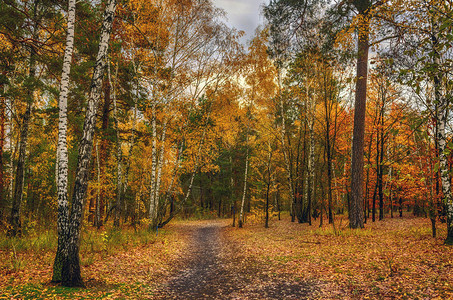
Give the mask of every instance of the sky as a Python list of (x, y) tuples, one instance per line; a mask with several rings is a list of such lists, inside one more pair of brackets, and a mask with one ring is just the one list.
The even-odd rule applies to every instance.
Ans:
[(265, 2), (266, 4), (270, 1), (266, 0), (213, 0), (214, 5), (225, 10), (227, 14), (227, 23), (232, 27), (245, 32), (245, 36), (241, 40), (241, 42), (245, 43), (253, 38), (257, 26), (263, 23), (263, 16), (261, 16), (261, 7)]

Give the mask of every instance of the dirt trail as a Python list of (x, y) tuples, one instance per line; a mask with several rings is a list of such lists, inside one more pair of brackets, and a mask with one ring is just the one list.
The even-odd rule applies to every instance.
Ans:
[(231, 256), (231, 251), (225, 251), (230, 246), (221, 237), (221, 223), (213, 222), (198, 226), (194, 229), (192, 241), (185, 259), (184, 268), (177, 273), (175, 277), (171, 278), (159, 292), (157, 296), (158, 299), (309, 299), (313, 297), (313, 287), (309, 283), (270, 279), (260, 273), (259, 267), (255, 266), (244, 268), (235, 267), (242, 262)]

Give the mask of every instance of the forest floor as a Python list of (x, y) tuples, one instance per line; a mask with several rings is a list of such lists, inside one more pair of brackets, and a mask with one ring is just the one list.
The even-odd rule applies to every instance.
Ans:
[(262, 224), (251, 225), (249, 221), (243, 229), (231, 227), (231, 220), (187, 221), (178, 221), (159, 231), (158, 236), (153, 233), (124, 229), (120, 232), (109, 230), (85, 230), (81, 256), (86, 288), (66, 288), (50, 283), (55, 244), (36, 234), (28, 237), (7, 242), (0, 236), (0, 299), (51, 299), (74, 298), (96, 299), (100, 298), (131, 299), (399, 299), (453, 299), (453, 247), (443, 245), (444, 225), (440, 226), (439, 238), (431, 238), (429, 219), (413, 218), (408, 216), (366, 224), (366, 229), (351, 231), (341, 219), (337, 218), (335, 227), (326, 224), (322, 227), (316, 222), (312, 225), (291, 223), (287, 216), (282, 221), (272, 220), (268, 229), (263, 228)]
[(349, 229), (345, 220), (337, 216), (335, 226), (325, 224), (319, 228), (319, 219), (311, 225), (292, 223), (287, 216), (281, 221), (272, 222), (269, 229), (264, 229), (262, 224), (248, 226), (245, 231), (229, 227), (224, 236), (240, 250), (244, 261), (251, 261), (274, 278), (290, 278), (304, 282), (316, 282), (316, 288), (318, 292), (314, 298), (327, 299), (453, 299), (453, 247), (444, 245), (446, 230), (445, 224), (438, 224), (438, 238), (432, 238), (429, 219), (412, 217), (409, 213), (403, 218), (386, 218), (382, 221), (373, 222), (369, 220), (364, 229), (358, 230)]

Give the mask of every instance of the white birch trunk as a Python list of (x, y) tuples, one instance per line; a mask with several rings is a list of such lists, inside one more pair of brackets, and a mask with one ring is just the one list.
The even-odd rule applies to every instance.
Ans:
[(240, 211), (238, 223), (239, 228), (242, 228), (244, 222), (243, 218), (244, 214), (244, 209), (246, 194), (247, 187), (248, 167), (249, 154), (248, 137), (248, 129), (247, 127), (246, 138), (246, 159), (245, 163), (244, 180), (244, 185), (242, 198)]
[(453, 244), (453, 200), (451, 192), (451, 181), (448, 163), (448, 159), (446, 150), (446, 134), (445, 130), (448, 114), (448, 110), (446, 103), (441, 103), (439, 109), (439, 113), (440, 117), (438, 121), (438, 134), (439, 156), (439, 166), (441, 177), (441, 182), (442, 190), (444, 198), (444, 203), (446, 207), (447, 221), (447, 235), (446, 244)]
[(149, 218), (151, 222), (150, 224), (154, 227), (154, 219), (155, 211), (157, 210), (156, 206), (155, 195), (155, 189), (157, 161), (157, 140), (156, 117), (156, 104), (153, 104), (152, 113), (152, 122), (151, 120), (152, 126), (152, 157), (151, 178), (150, 195), (149, 214)]
[[(447, 138), (446, 135), (446, 128), (449, 112), (449, 102), (445, 94), (443, 76), (446, 76), (440, 73), (440, 69), (434, 78), (435, 100), (438, 104), (438, 110), (436, 116), (437, 117), (438, 131), (437, 137), (439, 150), (439, 166), (441, 181), (441, 186), (444, 199), (443, 199), (446, 210), (447, 224), (447, 236), (445, 242), (446, 244), (453, 245), (453, 199), (451, 191), (451, 182), (450, 169), (448, 163), (448, 156), (450, 153), (446, 143)], [(440, 58), (436, 48), (438, 47), (437, 34), (438, 27), (436, 22), (434, 22), (433, 27), (434, 34), (433, 47), (436, 51), (436, 55), (434, 57), (434, 61), (435, 65), (440, 66), (441, 64)]]
[(159, 200), (160, 186), (162, 170), (164, 164), (164, 160), (165, 142), (166, 138), (167, 120), (166, 120), (163, 125), (161, 141), (161, 147), (158, 161), (157, 170), (156, 180), (155, 193), (154, 200), (155, 198), (155, 208), (153, 216), (153, 222), (156, 223), (158, 214), (159, 206)]
[(106, 59), (116, 6), (116, 0), (109, 0), (106, 5), (100, 37), (99, 48), (94, 69), (87, 106), (82, 136), (79, 146), (79, 150), (73, 196), (72, 197), (72, 205), (68, 238), (68, 255), (63, 264), (62, 277), (63, 286), (78, 286), (83, 285), (80, 269), (80, 262), (79, 253), (81, 228), (83, 217), (84, 203), (86, 199), (86, 194), (88, 183), (88, 169), (92, 154), (94, 132), (96, 123), (96, 119), (98, 104), (102, 90), (102, 81), (106, 64)]
[(74, 45), (75, 19), (76, 0), (68, 0), (67, 30), (66, 45), (63, 60), (62, 73), (60, 86), (59, 105), (59, 118), (58, 135), (56, 173), (58, 204), (57, 231), (58, 233), (58, 243), (56, 256), (53, 268), (53, 274), (52, 281), (57, 282), (62, 280), (61, 274), (63, 258), (67, 256), (67, 249), (66, 244), (69, 222), (68, 192), (67, 188), (68, 182), (68, 157), (67, 134), (67, 103), (69, 87), (69, 78)]

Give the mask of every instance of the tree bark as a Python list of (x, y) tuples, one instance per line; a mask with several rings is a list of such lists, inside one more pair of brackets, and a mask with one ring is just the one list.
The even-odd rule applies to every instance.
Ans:
[(315, 172), (315, 153), (314, 132), (315, 110), (315, 106), (314, 99), (308, 100), (309, 96), (307, 92), (307, 100), (309, 101), (309, 150), (308, 167), (307, 201), (308, 224), (311, 225), (311, 219), (312, 205), (314, 201), (314, 194), (315, 186), (314, 182)]
[[(444, 244), (453, 245), (453, 199), (451, 189), (451, 182), (450, 169), (448, 163), (448, 154), (450, 153), (447, 147), (446, 127), (449, 113), (449, 102), (445, 94), (442, 77), (446, 76), (438, 71), (434, 77), (435, 100), (438, 105), (438, 110), (436, 111), (437, 123), (437, 138), (439, 158), (439, 166), (441, 186), (446, 213), (447, 223), (447, 236)], [(434, 64), (437, 68), (441, 65), (440, 56), (438, 52), (439, 42), (438, 44), (437, 33), (438, 29), (437, 22), (433, 21), (433, 32), (431, 37), (434, 54)]]
[(152, 132), (152, 154), (151, 152), (152, 157), (151, 172), (150, 195), (149, 211), (150, 227), (150, 231), (154, 227), (153, 220), (155, 211), (157, 211), (156, 203), (155, 198), (155, 188), (157, 160), (157, 145), (156, 110), (156, 105), (157, 104), (153, 103), (152, 110), (152, 118), (151, 122)]
[(362, 19), (358, 26), (358, 42), (357, 65), (357, 75), (354, 110), (354, 122), (352, 148), (351, 175), (351, 193), (349, 217), (349, 226), (352, 228), (364, 228), (363, 201), (363, 170), (364, 148), (365, 117), (366, 107), (367, 79), (368, 72), (369, 26), (369, 18), (364, 10), (359, 10)]
[(238, 227), (241, 228), (243, 227), (244, 219), (244, 208), (246, 196), (247, 187), (248, 167), (249, 154), (248, 137), (248, 129), (247, 127), (246, 138), (246, 156), (245, 165), (244, 178), (244, 182), (242, 198), (240, 212), (238, 222)]
[(58, 242), (56, 256), (54, 260), (52, 282), (59, 282), (63, 279), (61, 272), (64, 259), (67, 255), (67, 236), (69, 220), (68, 189), (67, 191), (68, 181), (68, 157), (67, 134), (67, 103), (70, 79), (69, 78), (74, 45), (75, 18), (76, 8), (76, 0), (68, 0), (67, 30), (66, 45), (63, 60), (62, 73), (60, 85), (59, 106), (59, 126), (57, 152), (57, 172), (56, 176), (57, 180), (58, 210), (57, 224)]
[(82, 286), (83, 283), (80, 271), (80, 260), (79, 255), (81, 228), (83, 217), (83, 210), (88, 183), (88, 169), (92, 154), (93, 142), (93, 138), (96, 121), (96, 115), (102, 87), (102, 79), (104, 74), (109, 43), (110, 35), (112, 28), (116, 6), (116, 0), (108, 0), (104, 15), (98, 52), (90, 89), (90, 92), (83, 129), (83, 135), (80, 142), (75, 181), (72, 199), (72, 205), (67, 243), (68, 249), (68, 254), (63, 262), (62, 273), (62, 282), (64, 286)]
[(4, 149), (6, 117), (5, 112), (6, 100), (3, 94), (4, 92), (4, 84), (0, 84), (0, 224), (3, 220), (3, 215), (5, 210), (6, 204), (4, 193), (4, 164), (3, 155)]
[(233, 161), (231, 151), (230, 152), (229, 158), (230, 164), (230, 195), (233, 203), (232, 208), (232, 215), (233, 219), (232, 223), (232, 227), (235, 227), (236, 219), (236, 200), (234, 196), (234, 187), (233, 168)]
[(448, 163), (448, 158), (446, 152), (446, 134), (445, 129), (448, 116), (448, 110), (447, 103), (442, 103), (440, 107), (439, 132), (438, 131), (439, 154), (440, 161), (439, 165), (442, 191), (444, 196), (444, 202), (446, 207), (447, 221), (447, 235), (445, 243), (451, 245), (453, 244), (453, 200), (451, 192), (451, 181)]
[(265, 228), (269, 228), (269, 199), (270, 195), (271, 175), (271, 166), (272, 152), (272, 148), (270, 144), (270, 142), (268, 142), (268, 154), (267, 171), (268, 175), (267, 182), (266, 196), (265, 211)]
[(163, 126), (162, 130), (161, 143), (160, 151), (158, 159), (157, 168), (156, 172), (157, 172), (154, 192), (155, 208), (152, 221), (153, 227), (157, 226), (159, 221), (158, 219), (158, 215), (163, 208), (159, 198), (160, 192), (160, 185), (163, 166), (165, 157), (164, 158), (165, 148), (166, 135), (167, 125), (167, 120), (165, 120)]

